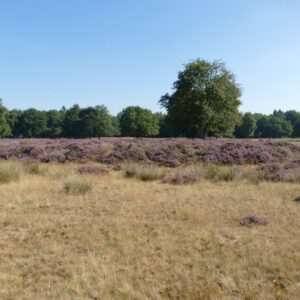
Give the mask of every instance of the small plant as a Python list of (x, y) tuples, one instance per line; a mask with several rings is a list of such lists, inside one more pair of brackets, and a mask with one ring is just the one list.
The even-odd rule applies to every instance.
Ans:
[(92, 184), (88, 181), (79, 177), (75, 176), (74, 176), (67, 178), (65, 182), (64, 183), (64, 189), (65, 193), (70, 194), (76, 195), (80, 195), (84, 194), (88, 192), (92, 189)]
[(252, 214), (241, 218), (240, 221), (240, 225), (244, 226), (257, 225), (267, 225), (268, 223), (268, 221), (266, 217), (259, 216), (255, 214)]
[(0, 183), (8, 183), (13, 181), (17, 181), (20, 179), (21, 173), (21, 167), (19, 163), (12, 161), (8, 162), (5, 162), (0, 164)]
[(103, 174), (107, 174), (108, 172), (108, 170), (103, 168), (104, 167), (93, 165), (84, 165), (77, 168), (76, 172), (80, 174), (98, 174), (96, 175)]
[(158, 180), (163, 178), (165, 174), (164, 170), (159, 167), (151, 165), (144, 165), (134, 164), (133, 163), (126, 165), (124, 168), (124, 176), (130, 178), (136, 178), (141, 180), (142, 181), (151, 181)]

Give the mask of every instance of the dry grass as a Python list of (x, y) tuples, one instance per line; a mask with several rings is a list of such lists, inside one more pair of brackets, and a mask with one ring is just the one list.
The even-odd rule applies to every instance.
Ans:
[[(144, 182), (124, 178), (122, 172), (112, 172), (106, 176), (81, 175), (93, 184), (93, 190), (83, 195), (65, 195), (62, 191), (65, 175), (74, 173), (78, 166), (73, 165), (49, 166), (48, 174), (41, 176), (30, 174), (21, 176), (21, 181), (0, 185), (0, 244), (0, 299), (289, 299), (299, 299), (300, 289), (300, 205), (293, 200), (300, 192), (300, 185), (285, 183), (265, 183), (255, 186), (244, 181), (224, 182), (214, 182), (203, 180), (193, 185), (177, 186), (162, 184), (158, 181)], [(239, 218), (253, 213), (268, 217), (268, 226), (240, 227)]]

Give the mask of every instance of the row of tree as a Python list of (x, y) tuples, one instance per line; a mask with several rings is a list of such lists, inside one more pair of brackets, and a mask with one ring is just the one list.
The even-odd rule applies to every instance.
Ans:
[[(40, 137), (57, 138), (61, 137), (74, 138), (104, 137), (111, 136), (132, 136), (137, 137), (146, 136), (159, 136), (163, 137), (178, 136), (186, 136), (182, 134), (177, 134), (169, 119), (168, 115), (160, 113), (152, 113), (149, 109), (144, 109), (138, 106), (131, 106), (126, 108), (116, 116), (111, 116), (106, 107), (101, 106), (81, 108), (77, 104), (68, 109), (42, 111), (31, 108), (23, 111), (19, 110), (8, 110), (1, 105), (0, 112), (0, 133), (1, 137), (12, 137), (17, 138), (24, 137), (35, 138)], [(224, 136), (242, 138), (270, 138), (293, 137), (300, 137), (300, 112), (292, 110), (285, 112), (279, 110), (270, 115), (254, 114), (248, 112), (240, 115), (240, 120), (231, 133), (227, 130), (226, 134), (220, 134), (220, 131), (208, 135), (217, 136)], [(176, 124), (176, 128), (181, 124)]]
[(276, 111), (276, 110), (270, 115), (257, 114), (246, 113), (242, 115), (242, 119), (239, 125), (235, 128), (234, 136), (241, 138), (250, 138), (254, 137), (259, 138), (270, 138), (293, 137), (300, 137), (300, 112), (292, 110), (286, 112), (280, 111), (282, 110)]
[(226, 67), (224, 63), (219, 61), (209, 62), (205, 60), (198, 59), (186, 65), (183, 71), (178, 73), (178, 79), (174, 82), (173, 93), (164, 95), (159, 102), (166, 110), (168, 114), (156, 113), (138, 106), (130, 106), (126, 108), (116, 116), (111, 116), (105, 106), (81, 108), (77, 105), (67, 109), (43, 111), (32, 108), (23, 111), (19, 110), (7, 110), (0, 102), (0, 137), (43, 137), (56, 138), (60, 137), (75, 138), (114, 136), (132, 136), (139, 137), (143, 136), (180, 137), (208, 137), (206, 136), (249, 138), (262, 138), (300, 137), (300, 113), (293, 110), (285, 112), (277, 111), (270, 115), (256, 114), (247, 113), (243, 114), (239, 112), (241, 89), (234, 76)]
[(110, 115), (106, 107), (102, 106), (80, 108), (79, 105), (75, 105), (68, 109), (64, 107), (59, 110), (55, 110), (43, 111), (32, 108), (23, 111), (19, 110), (7, 110), (2, 104), (0, 107), (0, 137), (10, 137), (19, 138), (23, 137), (30, 138), (39, 138), (43, 137), (54, 138), (64, 137), (69, 138), (86, 138), (97, 137), (120, 136), (133, 136), (137, 137), (146, 136), (159, 136), (160, 128), (159, 123), (164, 116), (160, 113), (154, 114), (150, 110), (142, 108), (138, 106), (131, 106), (126, 108), (116, 116)]

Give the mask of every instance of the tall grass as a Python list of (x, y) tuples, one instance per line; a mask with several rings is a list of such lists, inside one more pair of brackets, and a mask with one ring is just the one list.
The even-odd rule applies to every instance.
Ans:
[(151, 165), (147, 165), (132, 163), (130, 163), (123, 166), (123, 172), (125, 177), (130, 178), (136, 178), (142, 181), (150, 181), (159, 180), (163, 178), (165, 174), (166, 173), (164, 169), (160, 167)]
[(11, 182), (16, 181), (18, 181), (20, 178), (22, 170), (22, 167), (20, 163), (13, 161), (9, 161), (7, 162), (1, 162), (0, 165), (0, 183), (2, 184)]
[(39, 163), (35, 162), (24, 162), (22, 165), (24, 171), (29, 174), (44, 175), (47, 171), (47, 167), (43, 166)]
[(89, 181), (78, 176), (70, 176), (72, 177), (68, 177), (64, 182), (64, 186), (63, 188), (65, 193), (68, 194), (77, 195), (81, 195), (85, 194), (91, 190), (92, 189), (92, 185)]

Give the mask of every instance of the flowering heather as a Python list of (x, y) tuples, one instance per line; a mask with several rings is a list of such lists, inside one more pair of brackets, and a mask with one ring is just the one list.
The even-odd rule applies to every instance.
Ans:
[(300, 146), (287, 142), (280, 141), (256, 140), (212, 139), (192, 139), (180, 138), (176, 139), (170, 138), (161, 139), (151, 138), (142, 138), (138, 139), (132, 138), (94, 138), (92, 139), (5, 139), (0, 141), (0, 159), (6, 160), (10, 159), (29, 160), (39, 162), (66, 162), (70, 161), (81, 162), (96, 161), (113, 165), (118, 165), (122, 162), (132, 161), (137, 162), (153, 162), (159, 165), (170, 167), (176, 167), (183, 164), (201, 162), (228, 165), (237, 164), (241, 165), (245, 164), (249, 164), (290, 163), (299, 164), (300, 154)]
[(268, 223), (268, 221), (266, 217), (259, 216), (255, 214), (252, 214), (241, 218), (240, 221), (240, 225), (244, 226), (257, 225), (267, 225)]
[(300, 165), (296, 163), (293, 162), (285, 164), (281, 163), (272, 163), (263, 165), (258, 168), (257, 172), (259, 172), (264, 180), (277, 182), (282, 181), (296, 182), (300, 182)]

